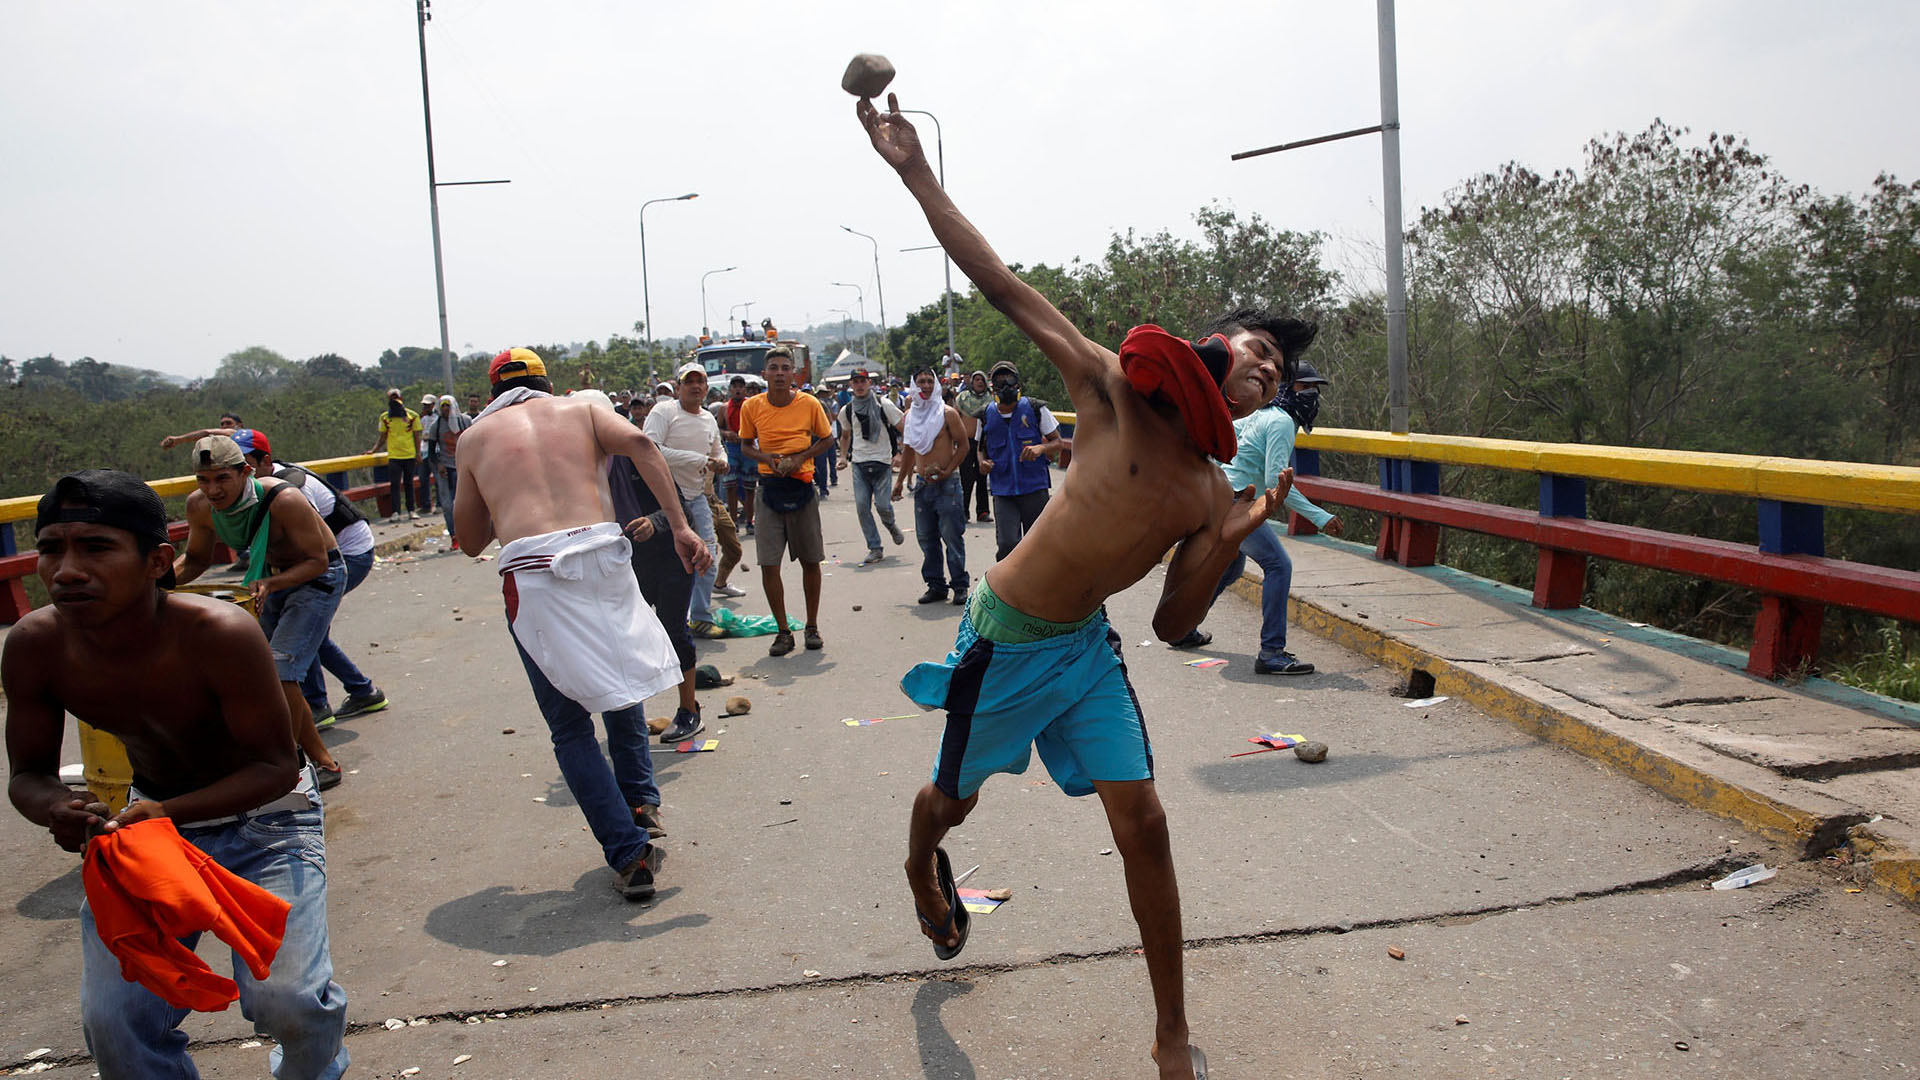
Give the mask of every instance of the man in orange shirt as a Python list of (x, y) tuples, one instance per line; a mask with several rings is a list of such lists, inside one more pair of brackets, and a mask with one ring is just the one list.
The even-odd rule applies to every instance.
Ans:
[(812, 485), (815, 455), (832, 442), (832, 427), (823, 407), (812, 394), (797, 394), (793, 386), (794, 364), (790, 348), (775, 345), (764, 360), (768, 390), (747, 400), (741, 407), (738, 433), (743, 456), (758, 463), (759, 481), (752, 518), (757, 525), (756, 552), (769, 605), (779, 628), (768, 654), (783, 657), (796, 646), (788, 621), (779, 563), (786, 552), (801, 563), (806, 612), (805, 647), (820, 650), (824, 643), (817, 627), (824, 546), (817, 498)]

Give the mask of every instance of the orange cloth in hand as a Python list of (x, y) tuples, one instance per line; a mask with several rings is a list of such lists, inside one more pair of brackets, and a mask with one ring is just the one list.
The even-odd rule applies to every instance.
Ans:
[[(1179, 338), (1150, 323), (1132, 328), (1123, 341), (1118, 355), (1122, 370), (1135, 390), (1148, 398), (1159, 392), (1171, 400), (1180, 412), (1189, 435), (1200, 449), (1218, 461), (1230, 462), (1238, 444), (1219, 380), (1208, 370), (1192, 342)], [(1225, 337), (1216, 334), (1223, 348), (1226, 344)]]
[(209, 930), (233, 949), (256, 979), (265, 980), (284, 934), (290, 903), (234, 874), (183, 838), (168, 818), (150, 818), (92, 838), (85, 849), (83, 875), (85, 893), (99, 936), (121, 962), (123, 977), (150, 990), (172, 1006), (204, 1011), (222, 1011), (239, 996), (233, 980), (213, 972), (205, 962), (177, 939), (192, 933)]

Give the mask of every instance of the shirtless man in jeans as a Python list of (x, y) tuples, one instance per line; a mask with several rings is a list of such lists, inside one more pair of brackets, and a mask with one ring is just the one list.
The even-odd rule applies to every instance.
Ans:
[[(346, 1071), (346, 994), (332, 978), (326, 911), (325, 847), (321, 804), (310, 770), (299, 767), (274, 659), (255, 621), (234, 604), (170, 592), (173, 568), (164, 505), (143, 480), (123, 472), (89, 470), (61, 478), (39, 503), (36, 527), (37, 572), (53, 603), (26, 615), (10, 632), (0, 666), (7, 702), (8, 793), (15, 808), (67, 851), (81, 852), (91, 835), (155, 818), (171, 818), (180, 835), (226, 869), (291, 903), (284, 933), (267, 979), (256, 979), (236, 954), (232, 971), (245, 1015), (276, 1041), (268, 1065), (280, 1078), (334, 1078)], [(111, 1080), (195, 1075), (180, 1024), (187, 1014), (123, 975), (120, 961), (101, 938), (91, 906), (81, 908), (81, 1021), (98, 1076)], [(122, 739), (134, 771), (131, 802), (116, 816), (91, 791), (76, 795), (58, 777), (66, 713)]]
[(964, 419), (953, 406), (945, 404), (932, 369), (922, 368), (914, 376), (915, 387), (903, 425), (899, 470), (894, 481), (892, 499), (898, 502), (903, 496), (903, 486), (909, 474), (918, 478), (914, 494), (915, 535), (923, 554), (922, 575), (928, 589), (916, 602), (927, 605), (949, 598), (954, 605), (965, 605), (970, 582), (966, 569), (964, 539), (966, 511), (959, 471), (971, 446)]
[(1071, 795), (1099, 794), (1124, 865), (1129, 898), (1141, 934), (1157, 1016), (1151, 1055), (1163, 1080), (1193, 1080), (1205, 1060), (1190, 1043), (1185, 1011), (1179, 898), (1164, 811), (1155, 792), (1150, 745), (1125, 672), (1119, 637), (1106, 624), (1103, 601), (1143, 579), (1173, 549), (1152, 628), (1162, 641), (1177, 641), (1203, 618), (1218, 580), (1245, 538), (1274, 511), (1292, 480), (1283, 470), (1274, 489), (1233, 491), (1211, 459), (1233, 457), (1232, 417), (1250, 414), (1272, 398), (1295, 351), (1311, 340), (1311, 324), (1268, 317), (1215, 327), (1199, 342), (1185, 342), (1156, 327), (1135, 327), (1116, 354), (1084, 337), (1073, 323), (1008, 268), (942, 190), (913, 128), (890, 95), (886, 114), (864, 97), (855, 108), (876, 152), (900, 175), (947, 252), (993, 306), (1008, 316), (1059, 370), (1078, 414), (1076, 458), (1058, 495), (1026, 536), (975, 588), (952, 651), (943, 663), (918, 664), (902, 681), (903, 690), (922, 708), (945, 708), (949, 717), (932, 778), (914, 799), (904, 871), (922, 927), (942, 960), (959, 954), (969, 929), (940, 840), (969, 815), (989, 774), (1025, 770), (1034, 744), (1061, 789)]
[[(580, 401), (553, 397), (542, 359), (529, 349), (513, 348), (498, 354), (488, 369), (494, 401), (462, 436), (454, 517), (463, 552), (475, 558), (496, 538), (503, 544), (498, 559), (510, 631), (551, 735), (556, 761), (616, 877), (616, 889), (629, 900), (650, 899), (663, 855), (649, 835), (658, 829), (659, 792), (654, 782), (642, 702), (682, 680), (679, 660), (658, 618), (642, 597), (630, 566), (630, 543), (616, 523), (606, 472), (610, 455), (629, 458), (665, 512), (677, 556), (692, 574), (705, 570), (711, 554), (687, 522), (674, 481), (655, 443), (617, 413)], [(590, 713), (603, 712), (613, 767), (600, 752)]]

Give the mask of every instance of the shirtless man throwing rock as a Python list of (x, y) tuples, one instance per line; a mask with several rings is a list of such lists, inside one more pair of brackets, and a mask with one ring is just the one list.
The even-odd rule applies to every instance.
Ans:
[(1179, 898), (1165, 817), (1153, 783), (1151, 751), (1121, 655), (1120, 639), (1106, 624), (1104, 600), (1136, 583), (1173, 551), (1152, 627), (1161, 641), (1176, 641), (1202, 619), (1217, 581), (1245, 537), (1271, 514), (1292, 482), (1290, 469), (1266, 492), (1232, 491), (1209, 457), (1232, 458), (1232, 417), (1248, 415), (1272, 398), (1290, 361), (1282, 344), (1299, 349), (1312, 339), (1310, 325), (1276, 317), (1215, 327), (1193, 344), (1152, 326), (1133, 329), (1117, 355), (1095, 343), (1008, 268), (947, 197), (925, 158), (917, 135), (890, 94), (886, 114), (864, 97), (855, 107), (877, 153), (898, 172), (947, 252), (994, 306), (1009, 317), (1060, 371), (1078, 415), (1075, 459), (1060, 492), (1021, 543), (976, 586), (946, 662), (917, 665), (903, 680), (902, 687), (923, 708), (945, 708), (949, 717), (932, 778), (914, 800), (905, 872), (924, 931), (943, 960), (959, 953), (969, 929), (940, 840), (974, 808), (982, 784), (991, 773), (1024, 771), (1035, 745), (1054, 780), (1070, 795), (1099, 794), (1123, 862), (1130, 901), (1142, 938), (1157, 1015), (1152, 1054), (1162, 1079), (1190, 1080), (1205, 1060), (1190, 1044), (1184, 999)]
[[(663, 855), (647, 827), (656, 824), (660, 798), (654, 779), (642, 702), (681, 681), (680, 662), (658, 618), (642, 597), (629, 564), (631, 545), (615, 521), (606, 468), (610, 455), (629, 457), (665, 512), (678, 556), (690, 573), (700, 573), (711, 562), (708, 550), (688, 524), (666, 463), (652, 440), (611, 410), (552, 395), (543, 360), (529, 349), (513, 348), (498, 354), (488, 369), (494, 399), (462, 436), (454, 517), (463, 552), (475, 558), (496, 538), (503, 544), (497, 561), (511, 634), (552, 738), (557, 763), (626, 899), (650, 899)], [(603, 712), (612, 767), (600, 752), (590, 713)]]

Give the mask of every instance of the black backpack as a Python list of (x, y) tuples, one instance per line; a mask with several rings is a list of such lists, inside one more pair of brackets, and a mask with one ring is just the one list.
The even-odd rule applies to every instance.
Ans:
[(322, 519), (336, 537), (353, 524), (366, 519), (344, 494), (323, 478), (299, 466), (282, 464), (276, 476), (295, 488), (302, 487), (308, 478), (316, 480), (334, 496), (334, 510)]

